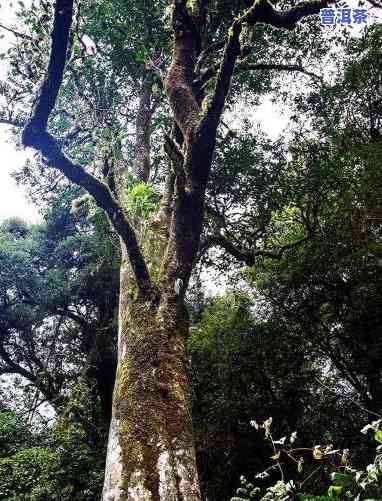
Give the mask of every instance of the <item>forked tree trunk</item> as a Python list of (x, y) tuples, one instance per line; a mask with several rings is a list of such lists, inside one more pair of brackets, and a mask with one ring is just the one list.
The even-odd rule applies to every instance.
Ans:
[(188, 375), (188, 364), (185, 352), (185, 343), (188, 332), (188, 316), (182, 300), (176, 293), (163, 294), (159, 301), (142, 301), (136, 297), (127, 263), (124, 259), (121, 269), (121, 280), (119, 326), (119, 358), (113, 405), (113, 415), (110, 429), (104, 489), (102, 501), (197, 501), (201, 499), (198, 484), (193, 437)]
[[(185, 342), (188, 331), (188, 321), (183, 299), (198, 250), (203, 221), (204, 199), (215, 146), (217, 128), (222, 114), (237, 60), (241, 52), (240, 38), (242, 27), (265, 23), (279, 28), (294, 29), (298, 21), (328, 5), (327, 0), (304, 2), (285, 11), (277, 11), (267, 0), (255, 1), (239, 16), (234, 18), (227, 34), (212, 96), (204, 96), (205, 81), (199, 77), (199, 85), (195, 84), (195, 71), (203, 59), (201, 29), (206, 26), (205, 1), (173, 0), (172, 26), (174, 33), (174, 46), (171, 64), (167, 72), (164, 85), (178, 133), (165, 137), (164, 146), (171, 164), (161, 212), (168, 220), (165, 245), (154, 253), (154, 263), (151, 253), (142, 251), (132, 222), (124, 210), (123, 179), (116, 170), (115, 183), (107, 185), (65, 156), (58, 141), (47, 130), (48, 120), (54, 108), (61, 85), (68, 53), (70, 28), (73, 14), (73, 0), (56, 0), (51, 54), (45, 76), (31, 116), (23, 131), (22, 144), (36, 148), (47, 160), (47, 164), (63, 173), (70, 181), (79, 185), (94, 197), (99, 207), (105, 210), (122, 242), (122, 256), (119, 325), (119, 356), (117, 377), (114, 394), (103, 501), (200, 501), (194, 452)], [(149, 130), (146, 126), (151, 114), (148, 84), (141, 92), (142, 105), (137, 122), (137, 166), (138, 178), (148, 180)], [(164, 225), (161, 216), (157, 223), (157, 229)], [(132, 268), (127, 268), (127, 255)], [(203, 55), (210, 54), (207, 46)]]

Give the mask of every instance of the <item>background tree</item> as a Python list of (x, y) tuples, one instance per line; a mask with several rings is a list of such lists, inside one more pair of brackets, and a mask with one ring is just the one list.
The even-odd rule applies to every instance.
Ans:
[(90, 222), (84, 215), (72, 214), (71, 203), (79, 190), (73, 191), (51, 202), (43, 224), (30, 227), (17, 220), (9, 220), (2, 223), (0, 255), (1, 267), (0, 277), (1, 289), (0, 318), (1, 332), (0, 365), (2, 374), (16, 374), (27, 380), (34, 392), (34, 407), (46, 400), (58, 410), (66, 406), (68, 399), (68, 391), (77, 377), (82, 376), (96, 382), (95, 399), (100, 399), (103, 418), (103, 426), (108, 427), (111, 414), (111, 402), (116, 366), (116, 311), (118, 296), (118, 269), (119, 257), (112, 234), (109, 239), (105, 238), (107, 223), (102, 213), (94, 213)]
[(367, 409), (379, 413), (381, 409), (380, 318), (380, 286), (379, 279), (381, 218), (379, 196), (381, 177), (381, 110), (378, 106), (379, 71), (373, 72), (381, 64), (380, 41), (380, 26), (375, 25), (361, 38), (350, 43), (344, 55), (344, 68), (334, 85), (323, 87), (320, 93), (312, 93), (304, 100), (299, 99), (298, 106), (314, 118), (313, 131), (320, 131), (322, 140), (303, 138), (295, 142), (292, 152), (293, 160), (288, 166), (285, 182), (292, 194), (293, 201), (283, 216), (290, 226), (280, 225), (281, 218), (275, 221), (273, 238), (290, 239), (294, 232), (312, 236), (302, 245), (287, 252), (279, 262), (264, 261), (255, 271), (257, 285), (271, 302), (273, 308), (304, 332), (304, 337), (311, 337), (312, 350), (327, 358)]

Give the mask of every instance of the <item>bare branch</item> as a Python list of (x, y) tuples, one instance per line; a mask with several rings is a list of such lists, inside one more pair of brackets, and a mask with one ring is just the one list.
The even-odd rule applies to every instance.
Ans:
[[(311, 77), (316, 80), (322, 81), (323, 77), (307, 70), (302, 66), (298, 64), (265, 63), (247, 63), (243, 61), (239, 61), (235, 67), (234, 74), (242, 71), (262, 71), (260, 70), (269, 71), (276, 71), (299, 72)], [(217, 72), (219, 69), (219, 65), (217, 64), (208, 68), (207, 68), (202, 72), (200, 77), (194, 82), (199, 85), (203, 85), (217, 74)]]
[(280, 259), (281, 256), (277, 253), (263, 250), (262, 249), (250, 251), (237, 247), (229, 239), (222, 235), (214, 235), (208, 237), (201, 243), (200, 252), (204, 252), (211, 248), (215, 247), (219, 247), (227, 252), (233, 257), (239, 261), (244, 263), (248, 266), (254, 266), (257, 257), (268, 257), (276, 259)]
[(18, 32), (15, 30), (2, 24), (0, 24), (0, 28), (13, 34), (15, 37), (20, 38), (37, 43), (38, 43), (39, 40), (32, 37), (26, 34), (25, 34)]
[(200, 252), (204, 252), (210, 248), (215, 247), (219, 247), (227, 252), (233, 257), (239, 261), (244, 263), (248, 266), (253, 266), (255, 263), (257, 258), (264, 257), (275, 259), (281, 259), (286, 251), (298, 246), (307, 241), (308, 237), (305, 237), (297, 241), (282, 246), (278, 249), (271, 251), (260, 249), (248, 250), (237, 246), (228, 238), (223, 235), (218, 234), (207, 237), (201, 245)]
[(21, 128), (25, 126), (25, 123), (20, 121), (16, 119), (9, 119), (1, 117), (0, 120), (0, 124), (9, 125), (16, 127), (20, 127)]
[(239, 63), (234, 71), (251, 71), (268, 70), (272, 70), (292, 72), (299, 72), (311, 77), (311, 78), (322, 81), (323, 80), (322, 76), (316, 74), (307, 70), (302, 66), (298, 64), (282, 64), (256, 63), (258, 64), (244, 63)]
[(226, 42), (225, 40), (221, 40), (212, 43), (208, 46), (201, 52), (197, 61), (195, 69), (195, 73), (198, 74), (204, 61), (208, 56), (214, 52), (224, 48)]
[(31, 382), (35, 384), (37, 381), (37, 377), (32, 373), (26, 370), (25, 368), (14, 362), (9, 354), (6, 350), (2, 342), (0, 344), (0, 358), (5, 362), (6, 366), (1, 368), (1, 374), (18, 374), (22, 376)]
[(372, 6), (377, 8), (382, 9), (382, 2), (378, 0), (368, 0), (368, 1)]

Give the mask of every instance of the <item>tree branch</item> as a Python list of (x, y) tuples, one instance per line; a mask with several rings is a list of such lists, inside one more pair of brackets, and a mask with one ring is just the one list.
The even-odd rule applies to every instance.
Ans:
[(289, 30), (293, 30), (299, 21), (308, 16), (318, 14), (321, 9), (326, 8), (329, 4), (333, 3), (333, 0), (312, 0), (304, 1), (284, 12), (274, 8), (268, 0), (257, 0), (250, 9), (247, 10), (242, 17), (242, 22), (250, 25), (254, 25), (258, 23), (268, 24), (277, 28), (283, 28)]
[(85, 171), (82, 167), (71, 162), (64, 154), (59, 147), (57, 141), (46, 131), (31, 135), (28, 127), (24, 130), (23, 141), (24, 146), (31, 146), (41, 152), (46, 159), (49, 166), (62, 172), (69, 180), (82, 187), (92, 195), (98, 204), (108, 215), (116, 231), (121, 237), (127, 248), (128, 256), (134, 272), (138, 287), (142, 293), (146, 294), (151, 291), (151, 287), (149, 273), (139, 247), (136, 236), (121, 207), (113, 196), (109, 188), (102, 182)]
[(377, 8), (382, 9), (382, 2), (377, 0), (368, 0), (368, 1), (372, 6)]
[(21, 128), (25, 126), (25, 123), (15, 119), (12, 119), (0, 118), (0, 124), (9, 125)]
[(92, 195), (98, 204), (108, 215), (115, 229), (125, 243), (130, 262), (136, 279), (138, 288), (143, 295), (150, 293), (152, 288), (148, 270), (137, 241), (135, 233), (127, 219), (122, 208), (114, 198), (109, 188), (99, 180), (85, 171), (81, 166), (73, 163), (65, 156), (54, 137), (47, 132), (47, 124), (54, 107), (62, 83), (69, 40), (69, 34), (73, 12), (73, 0), (57, 0), (55, 7), (54, 29), (52, 35), (52, 46), (47, 71), (31, 117), (24, 130), (22, 137), (23, 145), (38, 150), (46, 159), (48, 165), (60, 171), (71, 181), (82, 187)]
[(255, 264), (257, 257), (263, 257), (275, 259), (281, 259), (286, 251), (298, 246), (307, 241), (308, 237), (299, 240), (285, 245), (274, 251), (270, 251), (259, 249), (251, 250), (243, 249), (237, 246), (224, 235), (213, 235), (206, 238), (204, 242), (202, 243), (200, 251), (204, 252), (210, 248), (215, 247), (219, 247), (229, 253), (233, 257), (249, 266), (253, 266)]
[(55, 7), (54, 26), (52, 34), (52, 42), (50, 58), (44, 80), (36, 100), (35, 107), (32, 113), (32, 116), (24, 132), (24, 136), (31, 131), (45, 131), (47, 126), (48, 120), (53, 109), (62, 83), (69, 41), (69, 33), (71, 25), (73, 13), (73, 0), (57, 0)]
[[(243, 71), (274, 71), (272, 70), (280, 71), (299, 72), (311, 77), (316, 80), (322, 81), (323, 79), (321, 76), (307, 70), (300, 65), (296, 64), (289, 64), (267, 63), (248, 63), (244, 62), (240, 62), (235, 66), (234, 73), (237, 73)], [(201, 74), (199, 78), (194, 83), (201, 85), (203, 85), (212, 78), (214, 77), (219, 69), (219, 65), (217, 64), (205, 69)]]
[(239, 39), (243, 24), (245, 23), (251, 26), (260, 23), (268, 24), (278, 28), (282, 28), (290, 30), (294, 29), (297, 23), (303, 18), (314, 14), (318, 14), (320, 10), (330, 4), (333, 0), (313, 0), (302, 2), (294, 7), (286, 11), (280, 11), (274, 8), (268, 0), (256, 0), (250, 8), (246, 11), (239, 18), (235, 19), (229, 30), (229, 34), (222, 61), (219, 69), (212, 102), (205, 116), (203, 125), (217, 127), (229, 89), (232, 76), (235, 70), (236, 62), (241, 50)]
[(12, 374), (10, 373), (18, 374), (22, 376), (34, 384), (37, 382), (37, 377), (33, 374), (25, 369), (21, 366), (14, 362), (11, 357), (5, 349), (2, 342), (0, 344), (0, 358), (8, 365), (0, 370), (2, 374)]
[(276, 64), (259, 63), (255, 64), (247, 63), (242, 62), (237, 65), (235, 71), (247, 71), (270, 70), (284, 71), (295, 72), (299, 72), (311, 77), (314, 79), (322, 81), (323, 79), (321, 76), (307, 70), (300, 65), (296, 64)]
[(198, 74), (204, 61), (210, 54), (223, 48), (224, 48), (226, 42), (225, 40), (221, 40), (212, 43), (208, 46), (201, 52), (197, 61), (195, 69), (195, 73)]
[(179, 147), (173, 139), (169, 135), (165, 134), (164, 150), (171, 161), (173, 165), (173, 168), (176, 175), (182, 171), (183, 167), (184, 158), (182, 153)]
[(184, 0), (174, 0), (174, 9), (172, 22), (175, 39), (175, 43), (172, 58), (172, 62), (165, 80), (165, 87), (174, 115), (176, 122), (183, 134), (185, 139), (199, 122), (199, 115), (200, 109), (193, 91), (192, 83), (194, 79), (194, 70), (198, 49), (198, 42), (199, 36), (195, 25), (187, 10), (186, 3)]
[(239, 261), (244, 263), (248, 266), (253, 266), (255, 263), (257, 257), (268, 257), (276, 259), (280, 259), (281, 256), (279, 254), (268, 251), (262, 250), (258, 250), (250, 251), (239, 248), (232, 243), (229, 239), (222, 235), (212, 235), (214, 236), (207, 237), (201, 245), (200, 252), (204, 253), (206, 251), (210, 248), (215, 247), (219, 247), (227, 252), (233, 257)]
[(11, 33), (16, 37), (20, 38), (34, 42), (38, 42), (38, 40), (26, 34), (20, 33), (13, 29), (2, 24), (0, 24), (0, 29), (2, 29)]
[(208, 107), (200, 126), (201, 130), (212, 127), (212, 128), (215, 133), (222, 113), (225, 102), (229, 89), (237, 58), (240, 53), (240, 44), (239, 39), (242, 28), (242, 23), (240, 19), (236, 19), (233, 23), (229, 31), (229, 36), (226, 45), (223, 57), (218, 74), (214, 92), (212, 100)]
[(134, 168), (135, 175), (141, 180), (145, 182), (148, 182), (150, 176), (151, 166), (151, 146), (150, 141), (151, 132), (150, 128), (152, 116), (155, 111), (155, 106), (152, 106), (152, 85), (150, 76), (143, 81), (139, 94), (139, 103), (136, 121), (135, 151)]

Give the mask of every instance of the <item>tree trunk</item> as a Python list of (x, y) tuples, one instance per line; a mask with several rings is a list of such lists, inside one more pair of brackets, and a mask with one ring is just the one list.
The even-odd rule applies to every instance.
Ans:
[(118, 350), (119, 354), (117, 375), (113, 400), (113, 413), (109, 436), (105, 480), (102, 501), (197, 501), (201, 500), (198, 484), (193, 437), (188, 370), (188, 364), (185, 351), (185, 343), (188, 332), (188, 318), (183, 299), (175, 293), (163, 293), (160, 300), (141, 300), (137, 295), (126, 259), (122, 260), (121, 277)]

